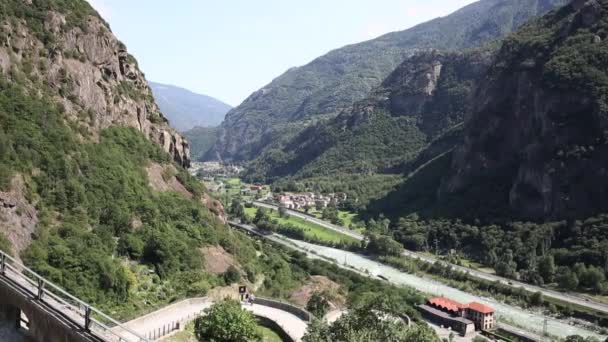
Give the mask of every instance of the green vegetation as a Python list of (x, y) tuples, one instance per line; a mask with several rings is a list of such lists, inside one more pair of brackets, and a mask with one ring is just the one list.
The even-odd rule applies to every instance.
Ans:
[(239, 302), (234, 300), (227, 299), (214, 304), (209, 308), (205, 310), (205, 316), (196, 319), (194, 328), (195, 334), (199, 342), (208, 342), (261, 341), (262, 337), (258, 332), (256, 320), (252, 313), (242, 308)]
[(359, 244), (357, 240), (351, 237), (326, 228), (304, 219), (298, 217), (287, 215), (281, 218), (278, 211), (262, 208), (258, 208), (255, 212), (252, 222), (255, 223), (258, 228), (270, 231), (275, 231), (283, 234), (289, 237), (321, 244), (324, 245), (343, 247), (349, 249)]
[[(532, 4), (515, 0), (505, 1), (493, 0), (475, 4), (448, 16), (422, 24), (408, 30), (392, 33), (373, 40), (335, 50), (305, 66), (287, 71), (235, 109), (221, 127), (225, 130), (225, 138), (216, 145), (215, 151), (219, 152), (225, 160), (252, 160), (259, 156), (267, 162), (277, 161), (282, 166), (289, 167), (285, 160), (293, 157), (282, 151), (299, 147), (300, 140), (288, 138), (297, 136), (305, 129), (316, 122), (333, 117), (356, 102), (363, 99), (389, 75), (403, 60), (403, 56), (424, 49), (460, 50), (474, 47), (508, 34), (529, 19), (567, 2), (566, 0), (536, 1)], [(360, 169), (367, 167), (365, 159), (374, 159), (373, 155), (366, 155), (363, 162), (355, 159), (350, 160)], [(321, 139), (317, 141), (320, 148), (324, 148), (326, 135), (320, 135)], [(337, 154), (333, 154), (339, 161), (346, 161)], [(345, 151), (357, 152), (344, 145)], [(369, 152), (374, 151), (374, 147), (368, 144)], [(311, 146), (310, 153), (319, 152)], [(257, 166), (263, 167), (261, 162)]]
[(183, 133), (188, 140), (192, 152), (191, 156), (193, 160), (202, 160), (216, 142), (219, 137), (219, 129), (215, 127), (196, 127)]
[[(56, 38), (53, 33), (44, 28), (47, 12), (51, 10), (66, 14), (66, 24), (61, 27), (64, 32), (74, 27), (78, 27), (86, 31), (86, 20), (88, 16), (94, 16), (104, 21), (90, 5), (86, 1), (62, 0), (36, 0), (34, 5), (18, 0), (5, 0), (0, 5), (0, 22), (4, 23), (8, 21), (13, 23), (15, 19), (24, 19), (26, 24), (36, 37), (39, 39), (48, 47), (52, 46)], [(0, 37), (5, 34), (0, 27)]]
[(409, 327), (402, 319), (406, 313), (402, 309), (398, 298), (382, 294), (374, 294), (366, 297), (354, 308), (330, 325), (321, 320), (315, 320), (309, 327), (303, 341), (308, 342), (319, 342), (334, 341), (338, 342), (377, 341), (418, 342), (432, 342), (439, 341), (432, 329), (425, 324), (416, 324)]
[(330, 301), (333, 299), (331, 294), (326, 291), (321, 292), (315, 291), (312, 295), (307, 304), (306, 309), (316, 317), (324, 317), (330, 309)]
[[(195, 336), (194, 327), (194, 323), (189, 323), (184, 330), (177, 333), (165, 339), (168, 342), (196, 342), (197, 340)], [(283, 342), (283, 340), (278, 333), (258, 322), (257, 321), (256, 330), (256, 336), (260, 336), (260, 341), (265, 342)]]
[(347, 200), (340, 205), (338, 209), (353, 211), (365, 208), (367, 204), (374, 200), (384, 197), (399, 184), (403, 181), (402, 175), (378, 174), (368, 175), (356, 174), (350, 175), (338, 173), (332, 176), (317, 177), (298, 180), (291, 178), (286, 178), (278, 180), (271, 186), (274, 193), (287, 192), (311, 192), (324, 194), (344, 192), (347, 196)]
[(283, 340), (278, 333), (267, 327), (261, 325), (257, 325), (257, 332), (260, 337), (261, 335), (261, 341), (266, 342), (283, 342)]

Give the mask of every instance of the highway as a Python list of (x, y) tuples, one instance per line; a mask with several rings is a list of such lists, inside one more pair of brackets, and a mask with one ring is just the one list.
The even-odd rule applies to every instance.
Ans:
[[(454, 265), (450, 265), (453, 269), (468, 273), (478, 278), (494, 282), (496, 281), (506, 285), (518, 288), (522, 287), (528, 291), (533, 292), (541, 292), (546, 297), (550, 297), (570, 303), (579, 305), (602, 312), (608, 313), (608, 304), (593, 301), (580, 295), (564, 293), (532, 285), (509, 279), (485, 272), (467, 267)], [(305, 219), (324, 227), (344, 234), (359, 240), (363, 240), (364, 236), (360, 234), (347, 229), (347, 228), (338, 226), (295, 210), (287, 209), (287, 212), (291, 215)], [(410, 257), (415, 258), (428, 263), (433, 263), (437, 261), (436, 258), (424, 255), (411, 251), (405, 250), (404, 255)], [(263, 207), (271, 209), (278, 210), (278, 206), (268, 203), (255, 201), (253, 204), (259, 207)]]

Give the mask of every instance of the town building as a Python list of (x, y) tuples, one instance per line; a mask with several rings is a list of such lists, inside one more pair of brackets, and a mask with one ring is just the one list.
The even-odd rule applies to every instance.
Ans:
[(437, 324), (448, 327), (464, 336), (477, 330), (492, 330), (496, 328), (496, 320), (495, 311), (490, 307), (476, 302), (472, 302), (468, 304), (463, 304), (448, 298), (440, 297), (428, 299), (426, 304), (421, 305), (418, 307), (424, 317)]
[(477, 330), (493, 330), (496, 326), (496, 320), (495, 311), (490, 307), (476, 302), (472, 302), (468, 304), (465, 310), (465, 316), (469, 319), (473, 321)]

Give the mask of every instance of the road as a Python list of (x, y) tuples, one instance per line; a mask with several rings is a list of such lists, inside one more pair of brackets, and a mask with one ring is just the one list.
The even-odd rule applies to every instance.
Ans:
[(358, 273), (364, 276), (375, 278), (381, 275), (390, 283), (397, 285), (404, 285), (414, 288), (423, 293), (439, 296), (445, 296), (461, 302), (469, 302), (476, 301), (493, 307), (501, 318), (523, 327), (530, 332), (540, 333), (546, 318), (548, 325), (548, 332), (557, 336), (566, 337), (570, 335), (595, 336), (604, 340), (607, 336), (601, 336), (585, 328), (574, 326), (569, 321), (552, 318), (537, 312), (533, 312), (514, 306), (499, 302), (493, 299), (478, 296), (451, 287), (435, 280), (406, 273), (353, 252), (312, 244), (288, 238), (276, 233), (270, 234), (262, 234), (252, 226), (230, 221), (230, 225), (239, 229), (261, 236), (274, 242), (295, 250), (306, 253), (308, 257), (325, 260), (338, 266)]
[[(566, 302), (582, 306), (606, 313), (608, 313), (608, 304), (603, 303), (591, 300), (580, 295), (560, 292), (532, 285), (509, 279), (478, 270), (462, 266), (451, 264), (453, 269), (468, 273), (478, 278), (494, 282), (498, 282), (516, 288), (523, 288), (531, 292), (541, 292), (544, 296), (554, 298)], [(325, 221), (297, 211), (288, 209), (287, 212), (291, 215), (308, 220), (326, 228), (342, 233), (358, 240), (363, 240), (364, 236), (360, 234), (339, 226), (330, 223)], [(403, 255), (410, 257), (415, 258), (428, 263), (434, 263), (438, 260), (433, 257), (406, 250)], [(253, 205), (278, 210), (278, 206), (272, 204), (259, 202), (255, 201)]]
[(444, 296), (463, 303), (478, 302), (494, 308), (501, 322), (511, 322), (515, 325), (520, 326), (531, 332), (538, 333), (542, 331), (545, 318), (547, 321), (547, 331), (552, 335), (564, 338), (570, 335), (593, 336), (599, 338), (603, 342), (606, 337), (593, 332), (590, 326), (586, 327), (574, 326), (570, 320), (558, 319), (544, 315), (542, 312), (529, 310), (463, 291), (449, 286), (433, 279), (406, 273), (395, 268), (388, 266), (362, 255), (356, 253), (328, 247), (321, 246), (283, 237), (285, 245), (293, 244), (300, 250), (306, 250), (310, 257), (322, 258), (339, 266), (349, 269), (355, 269), (369, 277), (377, 278), (380, 274), (390, 283), (400, 286), (404, 285), (413, 288), (422, 293), (434, 296)]
[[(202, 315), (204, 310), (212, 305), (213, 301), (210, 298), (205, 297), (201, 298), (193, 298), (182, 301), (163, 308), (149, 314), (123, 324), (138, 333), (147, 336), (154, 331), (162, 331), (163, 327), (172, 326), (177, 321), (182, 326)], [(252, 312), (255, 316), (267, 318), (275, 322), (295, 341), (301, 341), (306, 331), (308, 323), (290, 313), (278, 309), (256, 304), (251, 305), (247, 304), (243, 304), (243, 308)]]

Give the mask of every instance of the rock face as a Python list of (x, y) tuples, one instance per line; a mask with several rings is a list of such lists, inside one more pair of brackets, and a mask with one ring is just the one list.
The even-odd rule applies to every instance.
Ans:
[(608, 23), (608, 2), (576, 1), (557, 12), (547, 16), (506, 40), (490, 71), (476, 92), (473, 113), (467, 124), (464, 144), (454, 153), (451, 174), (443, 179), (441, 195), (458, 193), (472, 184), (478, 183), (485, 175), (492, 174), (505, 190), (509, 208), (517, 215), (533, 219), (553, 219), (586, 217), (608, 209), (608, 106), (606, 100), (608, 67), (604, 62), (608, 56), (605, 40)]
[[(254, 93), (236, 108), (229, 112), (221, 126), (221, 133), (213, 150), (208, 153), (207, 158), (237, 161), (249, 161), (272, 149), (280, 149), (288, 144), (288, 140), (318, 121), (335, 117), (358, 101), (362, 100), (376, 87), (407, 57), (425, 49), (458, 50), (480, 46), (484, 43), (505, 36), (533, 17), (543, 14), (556, 7), (566, 4), (570, 0), (482, 0), (465, 7), (451, 15), (433, 20), (404, 31), (391, 33), (369, 41), (344, 47), (316, 59), (307, 65), (289, 70), (268, 85)], [(432, 73), (439, 73), (439, 68)]]
[[(17, 21), (0, 23), (2, 30), (8, 38), (0, 47), (0, 71), (7, 74), (16, 69), (36, 76), (52, 90), (56, 98), (63, 103), (70, 120), (78, 123), (95, 137), (102, 129), (115, 125), (122, 125), (136, 128), (174, 157), (175, 161), (187, 168), (190, 163), (189, 147), (187, 141), (169, 126), (153, 99), (149, 86), (135, 59), (127, 52), (126, 48), (112, 33), (107, 26), (100, 18), (89, 15), (80, 26), (72, 26), (62, 14), (53, 11), (46, 13), (45, 30), (53, 34), (54, 40), (50, 42), (42, 42), (35, 32), (31, 32), (25, 22)], [(31, 89), (38, 87), (33, 83)]]
[[(381, 85), (373, 90), (366, 99), (359, 101), (333, 119), (313, 125), (289, 141), (281, 151), (274, 150), (259, 157), (260, 161), (246, 170), (246, 174), (268, 180), (289, 175), (300, 178), (330, 174), (393, 172), (409, 171), (409, 162), (416, 158), (422, 149), (433, 140), (464, 121), (464, 115), (470, 108), (469, 96), (475, 83), (491, 64), (492, 50), (477, 50), (464, 53), (443, 53), (436, 50), (429, 50), (417, 54), (407, 59), (388, 76)], [(454, 146), (443, 146), (428, 155), (433, 156)], [(459, 138), (450, 140), (455, 143)]]
[(15, 176), (11, 183), (11, 190), (6, 192), (0, 192), (0, 231), (11, 243), (13, 250), (13, 255), (17, 256), (30, 244), (38, 219), (38, 213), (34, 206), (25, 198), (25, 186), (21, 176)]

